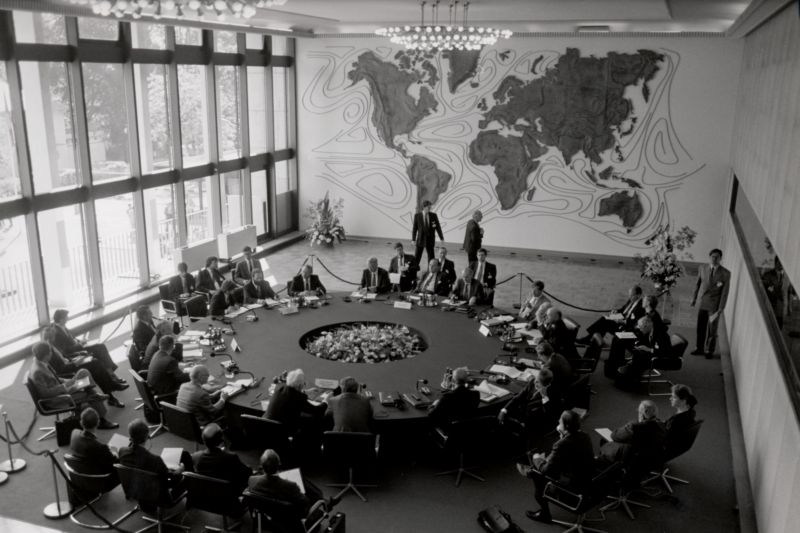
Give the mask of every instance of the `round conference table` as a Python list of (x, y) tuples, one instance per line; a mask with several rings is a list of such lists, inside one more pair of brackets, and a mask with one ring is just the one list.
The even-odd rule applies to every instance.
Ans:
[[(233, 327), (234, 335), (223, 335), (229, 353), (236, 361), (240, 370), (252, 372), (257, 378), (264, 377), (259, 386), (236, 395), (229, 400), (229, 411), (262, 413), (260, 402), (269, 398), (269, 388), (274, 378), (287, 370), (303, 368), (308, 388), (314, 387), (314, 380), (320, 378), (337, 380), (350, 375), (373, 393), (373, 406), (376, 422), (382, 425), (381, 421), (417, 420), (427, 416), (427, 410), (414, 408), (407, 404), (405, 409), (383, 406), (378, 402), (379, 392), (416, 393), (420, 398), (432, 400), (438, 397), (444, 369), (466, 366), (472, 370), (486, 369), (502, 351), (502, 342), (497, 338), (484, 336), (478, 331), (480, 323), (461, 312), (443, 311), (443, 307), (414, 307), (410, 310), (394, 308), (395, 298), (380, 297), (370, 303), (346, 302), (343, 294), (331, 294), (327, 304), (316, 308), (300, 308), (297, 314), (283, 315), (276, 309), (258, 308), (233, 318), (230, 326), (208, 319), (192, 324), (190, 329), (203, 330), (210, 323), (216, 327)], [(422, 335), (429, 347), (413, 358), (381, 363), (347, 363), (315, 357), (300, 346), (300, 338), (309, 331), (329, 325), (354, 321), (381, 322), (406, 325)], [(222, 373), (218, 364), (228, 360), (223, 356), (210, 357), (206, 354), (206, 364), (214, 376)], [(427, 379), (432, 393), (428, 398), (415, 391), (418, 379)], [(523, 385), (513, 381), (503, 387), (514, 393)], [(507, 401), (507, 397), (487, 404), (482, 402), (483, 407), (496, 406)], [(231, 350), (231, 338), (235, 339), (242, 351), (237, 353)], [(259, 317), (257, 322), (248, 322), (246, 316), (253, 313)]]

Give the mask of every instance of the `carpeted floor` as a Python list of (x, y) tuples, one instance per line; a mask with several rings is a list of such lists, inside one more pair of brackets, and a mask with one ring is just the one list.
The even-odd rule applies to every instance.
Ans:
[[(459, 488), (453, 487), (453, 478), (433, 476), (436, 472), (453, 467), (449, 458), (436, 454), (423, 436), (394, 444), (391, 455), (380, 467), (378, 489), (366, 489), (367, 504), (350, 495), (336, 508), (347, 514), (347, 530), (352, 533), (481, 532), (475, 520), (479, 509), (497, 503), (510, 513), (525, 531), (559, 531), (559, 527), (530, 522), (524, 515), (524, 510), (534, 508), (532, 483), (515, 473), (513, 452), (501, 441), (476, 466), (476, 471), (487, 480), (482, 483), (467, 478)], [(735, 531), (739, 529), (729, 433), (719, 358), (710, 360), (686, 355), (683, 370), (673, 379), (691, 386), (699, 400), (698, 413), (706, 422), (693, 449), (673, 464), (674, 474), (692, 480), (689, 486), (678, 485), (673, 498), (657, 492), (643, 498), (652, 507), (641, 511), (634, 522), (617, 510), (607, 514), (605, 522), (596, 525), (606, 531), (651, 532)], [(498, 276), (501, 280), (520, 272), (545, 281), (549, 294), (582, 308), (606, 310), (623, 300), (627, 287), (640, 280), (634, 262), (550, 255), (497, 253), (488, 258), (498, 265)], [(52, 522), (42, 516), (42, 509), (55, 499), (48, 459), (29, 455), (15, 445), (14, 453), (28, 461), (28, 467), (0, 487), (0, 515), (65, 531), (82, 530), (67, 519)], [(384, 267), (393, 253), (390, 242), (350, 241), (333, 249), (312, 250), (316, 254), (315, 269), (329, 290), (347, 290), (352, 287), (327, 273), (325, 267), (344, 280), (357, 281), (368, 256), (376, 255)], [(633, 393), (616, 389), (598, 370), (592, 381), (596, 393), (583, 428), (615, 427), (635, 416), (637, 403), (645, 397), (644, 391)], [(19, 432), (31, 422), (33, 410), (20, 380), (29, 363), (24, 361), (0, 369), (0, 402)], [(298, 243), (268, 257), (269, 271), (279, 288), (295, 273), (310, 251), (306, 244)], [(675, 289), (671, 329), (692, 339), (694, 316), (688, 304), (693, 280), (687, 277)], [(519, 300), (519, 282), (518, 277), (498, 287), (495, 306), (508, 309)], [(125, 501), (120, 488), (99, 502), (98, 509), (112, 517), (133, 505)], [(129, 407), (111, 410), (110, 417), (124, 426), (141, 412), (132, 410), (134, 391), (130, 389), (119, 396)], [(121, 342), (130, 336), (127, 319), (108, 342), (116, 360), (124, 360)], [(323, 463), (304, 472), (321, 485), (334, 481), (334, 472)], [(193, 446), (167, 433), (151, 441), (152, 450), (158, 453), (165, 446)], [(191, 511), (184, 520), (200, 532), (203, 520), (217, 526), (217, 519)], [(585, 326), (598, 314), (564, 307), (565, 313)], [(27, 442), (35, 451), (56, 447), (54, 439), (36, 443), (36, 427)], [(450, 255), (459, 270), (465, 265), (465, 256), (453, 245)], [(664, 419), (671, 414), (667, 397), (656, 399)], [(92, 337), (105, 338), (117, 324), (110, 324), (93, 332)], [(131, 531), (144, 526), (140, 519), (133, 518), (122, 525)], [(570, 518), (570, 514), (554, 509), (557, 518)], [(529, 283), (525, 280), (523, 295), (529, 291)], [(50, 421), (39, 419), (35, 425), (45, 425)], [(0, 459), (6, 459), (4, 448), (0, 448)], [(102, 438), (108, 438), (112, 432), (100, 432)], [(121, 376), (127, 373), (126, 364), (122, 364)], [(250, 529), (249, 520), (242, 529)]]

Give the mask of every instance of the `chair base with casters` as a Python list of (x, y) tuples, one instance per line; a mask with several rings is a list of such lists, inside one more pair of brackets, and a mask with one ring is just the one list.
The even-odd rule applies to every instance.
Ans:
[(630, 506), (636, 506), (642, 508), (651, 508), (651, 506), (647, 504), (631, 499), (631, 495), (635, 491), (631, 490), (620, 490), (619, 495), (617, 496), (608, 496), (606, 497), (612, 501), (599, 509), (603, 512), (617, 509), (621, 507), (624, 510), (631, 520), (635, 520), (635, 515)]
[(191, 526), (185, 526), (180, 523), (171, 522), (172, 520), (185, 513), (183, 511), (179, 511), (166, 515), (164, 509), (159, 508), (156, 512), (155, 516), (151, 516), (147, 514), (137, 505), (134, 511), (141, 511), (142, 513), (141, 518), (147, 522), (150, 522), (151, 524), (143, 528), (136, 531), (135, 533), (143, 533), (152, 529), (155, 527), (158, 533), (163, 533), (165, 527), (179, 529), (185, 531), (191, 531)]
[(591, 485), (580, 493), (576, 493), (572, 489), (560, 484), (555, 480), (550, 480), (545, 487), (543, 493), (545, 499), (559, 507), (576, 515), (574, 522), (570, 522), (553, 519), (551, 522), (569, 527), (566, 532), (579, 532), (607, 533), (602, 530), (586, 526), (585, 522), (601, 522), (605, 518), (589, 519), (588, 515), (602, 500), (608, 484), (610, 484), (621, 465), (616, 463), (608, 467), (593, 478)]
[(359, 488), (376, 488), (379, 486), (375, 484), (354, 484), (354, 472), (352, 467), (348, 467), (348, 483), (337, 483), (327, 484), (328, 487), (335, 488), (342, 488), (342, 490), (337, 493), (335, 497), (336, 499), (340, 499), (345, 494), (349, 491), (353, 492), (365, 503), (367, 499), (359, 490)]
[(601, 519), (591, 519), (587, 518), (587, 513), (578, 515), (575, 522), (569, 522), (556, 519), (551, 519), (552, 523), (553, 523), (569, 527), (563, 533), (569, 533), (573, 532), (578, 533), (588, 532), (595, 533), (607, 533), (605, 530), (589, 527), (583, 524), (587, 521), (601, 521)]
[(74, 507), (69, 516), (72, 522), (87, 529), (106, 530), (114, 528), (135, 513), (136, 509), (132, 509), (110, 523), (89, 523), (81, 521), (80, 515), (98, 501), (107, 493), (113, 490), (118, 484), (112, 477), (111, 473), (99, 474), (88, 474), (79, 471), (79, 466), (84, 461), (70, 454), (64, 454), (64, 466), (71, 483), (69, 501)]
[(642, 485), (647, 485), (655, 481), (659, 480), (670, 494), (674, 493), (673, 489), (670, 482), (689, 485), (690, 481), (686, 480), (669, 475), (670, 468), (666, 466), (659, 472), (650, 472), (651, 476), (644, 481)]
[(459, 464), (458, 468), (436, 473), (435, 476), (440, 476), (456, 474), (455, 484), (456, 488), (460, 486), (463, 476), (468, 476), (480, 482), (485, 482), (485, 478), (482, 477), (469, 470), (464, 464), (464, 454), (459, 452)]
[(74, 509), (70, 515), (70, 520), (77, 525), (87, 529), (104, 530), (108, 530), (114, 528), (132, 516), (137, 511), (137, 507), (128, 511), (118, 518), (111, 521), (111, 525), (105, 524), (92, 524), (85, 522), (78, 518), (80, 514), (102, 498), (102, 494), (84, 504)]
[[(151, 524), (134, 533), (143, 533), (154, 528), (160, 533), (164, 531), (165, 526), (190, 532), (191, 528), (171, 521), (177, 517), (185, 512), (179, 511), (170, 514), (166, 513), (174, 508), (186, 498), (186, 492), (176, 495), (168, 495), (162, 481), (161, 477), (156, 473), (115, 463), (114, 467), (117, 471), (126, 499), (138, 502), (133, 512), (141, 511), (141, 519)], [(150, 510), (155, 509), (155, 514)]]
[(250, 491), (249, 489), (244, 489), (242, 501), (249, 511), (253, 522), (253, 530), (260, 533), (262, 529), (262, 518), (266, 517), (267, 526), (276, 533), (322, 533), (322, 528), (328, 516), (325, 502), (321, 500), (314, 503), (305, 518), (299, 519), (293, 516), (293, 507), (291, 503), (259, 495)]
[(368, 500), (359, 489), (364, 488), (376, 488), (377, 484), (355, 484), (354, 479), (355, 467), (363, 465), (367, 461), (377, 461), (380, 445), (380, 437), (371, 433), (361, 432), (348, 432), (326, 431), (323, 436), (323, 452), (332, 461), (347, 467), (348, 471), (348, 483), (333, 483), (326, 486), (343, 489), (334, 497), (338, 499), (350, 491), (354, 492), (364, 503)]

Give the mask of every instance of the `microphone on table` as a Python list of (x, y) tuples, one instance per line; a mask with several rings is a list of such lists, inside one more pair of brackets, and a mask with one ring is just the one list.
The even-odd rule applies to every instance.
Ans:
[(221, 362), (220, 364), (223, 369), (227, 372), (232, 373), (236, 373), (240, 372), (238, 365), (235, 361), (230, 354), (224, 353), (216, 353), (212, 351), (209, 356), (213, 358), (217, 356), (226, 356), (229, 358), (229, 362)]
[(263, 379), (264, 377), (258, 378), (251, 372), (237, 369), (236, 374), (244, 374), (248, 375), (252, 378), (252, 382), (244, 387), (247, 389), (254, 388), (258, 387)]
[(421, 393), (426, 395), (430, 395), (431, 392), (429, 387), (427, 387), (428, 383), (428, 380), (423, 378), (424, 379), (418, 379), (415, 386), (416, 390)]
[(257, 322), (259, 319), (258, 315), (255, 312), (255, 308), (244, 306), (250, 313), (249, 315), (245, 317), (246, 321), (251, 322)]

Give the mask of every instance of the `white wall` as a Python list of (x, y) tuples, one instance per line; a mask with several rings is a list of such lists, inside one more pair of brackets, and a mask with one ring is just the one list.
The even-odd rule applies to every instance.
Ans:
[[(352, 234), (396, 238), (410, 238), (410, 221), (417, 204), (417, 187), (410, 182), (406, 169), (413, 154), (421, 154), (454, 178), (434, 206), (442, 220), (447, 241), (461, 242), (466, 221), (476, 207), (484, 210), (485, 246), (505, 246), (628, 256), (643, 251), (643, 243), (661, 224), (688, 225), (699, 232), (694, 255), (703, 258), (707, 250), (719, 244), (742, 46), (742, 42), (716, 38), (521, 38), (483, 51), (476, 76), (451, 94), (447, 84), (448, 61), (437, 56), (433, 63), (443, 80), (432, 87), (439, 108), (416, 125), (409, 140), (405, 135), (395, 139), (396, 150), (380, 139), (372, 117), (377, 104), (366, 81), (352, 85), (347, 75), (360, 55), (371, 50), (384, 62), (393, 62), (396, 50), (377, 39), (299, 39), (297, 45), (299, 188), (301, 207), (328, 191), (345, 199), (345, 229)], [(492, 104), (492, 94), (502, 79), (514, 73), (526, 82), (541, 74), (541, 67), (555, 61), (568, 48), (577, 48), (582, 56), (605, 56), (610, 52), (634, 54), (642, 48), (666, 55), (650, 85), (653, 96), (645, 103), (639, 86), (626, 91), (638, 121), (631, 135), (620, 140), (625, 162), (613, 163), (615, 171), (642, 184), (639, 197), (645, 213), (628, 232), (618, 216), (596, 216), (600, 198), (615, 191), (597, 187), (582, 174), (588, 160), (581, 153), (566, 167), (559, 151), (551, 149), (539, 159), (542, 165), (527, 177), (527, 189), (536, 189), (530, 202), (524, 192), (511, 209), (502, 209), (494, 188), (498, 181), (492, 167), (473, 165), (468, 155), (470, 142), (478, 135), (481, 112), (475, 106), (483, 96)], [(530, 74), (533, 61), (541, 54), (540, 72)], [(419, 87), (412, 87), (409, 93), (417, 99)], [(619, 181), (607, 185), (628, 190)], [(602, 154), (605, 162), (614, 154), (609, 151)], [(498, 55), (508, 50), (507, 60)]]

